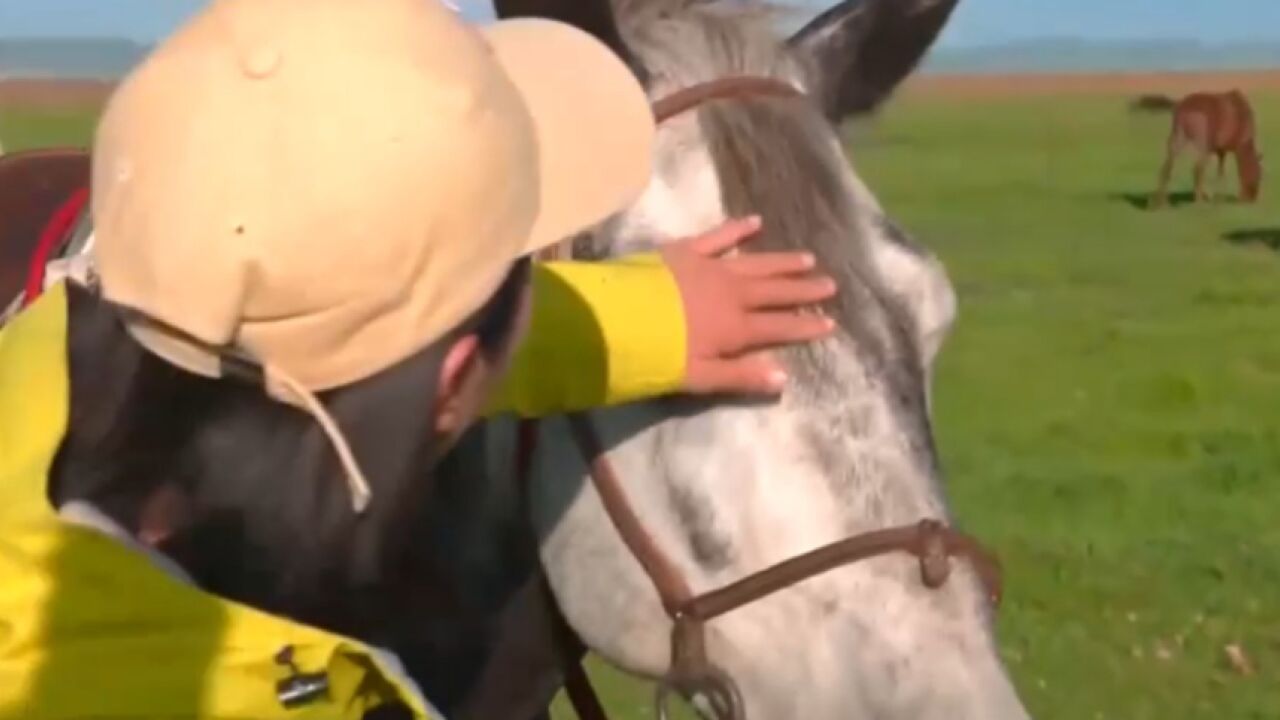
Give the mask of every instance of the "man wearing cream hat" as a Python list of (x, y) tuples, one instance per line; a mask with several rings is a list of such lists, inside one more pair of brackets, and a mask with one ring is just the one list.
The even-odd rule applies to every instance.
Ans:
[[(619, 60), (595, 40), (565, 25), (539, 20), (502, 21), (477, 31), (431, 0), (213, 0), (125, 79), (107, 106), (95, 139), (91, 201), (100, 296), (65, 282), (52, 288), (0, 332), (0, 717), (79, 718), (89, 716), (359, 718), (394, 704), (421, 718), (435, 713), (393, 661), (369, 646), (394, 623), (393, 601), (405, 530), (429, 495), (429, 468), (482, 409), (540, 414), (685, 390), (778, 390), (766, 360), (728, 359), (754, 347), (820, 337), (830, 328), (822, 318), (775, 310), (824, 299), (834, 290), (796, 255), (754, 257), (750, 281), (715, 257), (754, 229), (746, 220), (678, 245), (666, 255), (598, 265), (529, 264), (528, 255), (596, 223), (630, 203), (647, 181), (654, 124), (644, 92)], [(771, 313), (742, 299), (754, 293), (698, 293), (705, 281), (771, 283)], [(595, 377), (590, 392), (569, 385)]]

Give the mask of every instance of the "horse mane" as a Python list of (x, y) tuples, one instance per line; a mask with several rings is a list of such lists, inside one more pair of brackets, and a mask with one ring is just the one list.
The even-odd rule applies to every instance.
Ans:
[(780, 47), (776, 27), (781, 15), (795, 11), (769, 3), (745, 0), (614, 0), (616, 18), (621, 32), (628, 45), (643, 56), (646, 69), (661, 79), (681, 86), (712, 80), (727, 73), (750, 73), (773, 76), (793, 74), (796, 69)]
[[(919, 367), (906, 359), (917, 355), (908, 315), (883, 287), (867, 246), (866, 229), (884, 221), (873, 200), (850, 182), (849, 160), (840, 149), (839, 138), (816, 104), (799, 98), (742, 98), (705, 105), (695, 112), (721, 181), (722, 200), (729, 216), (757, 213), (765, 220), (763, 230), (744, 247), (749, 250), (807, 250), (815, 255), (818, 265), (841, 278), (839, 294), (824, 308), (851, 338), (856, 352), (865, 353), (887, 372)], [(680, 88), (730, 75), (768, 76), (804, 84), (803, 68), (788, 52), (777, 21), (784, 9), (762, 2), (715, 0), (615, 0), (618, 23), (624, 38), (657, 82)], [(794, 373), (811, 377), (819, 387), (831, 359), (817, 347), (805, 346), (783, 350)], [(922, 385), (917, 377), (904, 377), (896, 384), (905, 392)]]

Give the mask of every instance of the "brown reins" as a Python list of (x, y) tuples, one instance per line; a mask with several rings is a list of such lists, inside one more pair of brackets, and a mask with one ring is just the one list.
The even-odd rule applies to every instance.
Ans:
[[(588, 413), (573, 413), (567, 419), (575, 443), (588, 466), (590, 479), (614, 528), (652, 582), (667, 615), (673, 620), (670, 669), (658, 684), (656, 700), (659, 719), (667, 718), (666, 701), (672, 691), (691, 701), (700, 695), (716, 720), (744, 720), (745, 712), (739, 689), (731, 677), (712, 662), (706, 650), (706, 622), (793, 585), (855, 562), (896, 552), (909, 553), (917, 559), (922, 583), (931, 590), (942, 587), (950, 576), (952, 557), (967, 557), (984, 585), (993, 607), (998, 607), (1002, 596), (1001, 570), (997, 559), (976, 540), (929, 517), (912, 524), (876, 530), (843, 539), (766, 568), (723, 587), (695, 595), (680, 570), (646, 530), (628, 500)], [(759, 95), (799, 97), (803, 93), (786, 83), (769, 78), (732, 77), (688, 87), (654, 103), (654, 117), (659, 123), (710, 101)], [(579, 664), (566, 669), (566, 689), (577, 714), (584, 720), (604, 720), (602, 708)], [(528, 484), (538, 431), (537, 420), (521, 421), (517, 446), (517, 474), (522, 484)], [(560, 256), (558, 248), (550, 256)]]

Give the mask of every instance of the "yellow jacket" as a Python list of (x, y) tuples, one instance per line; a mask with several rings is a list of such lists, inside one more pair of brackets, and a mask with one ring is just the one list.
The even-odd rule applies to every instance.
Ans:
[(538, 417), (563, 412), (617, 404), (658, 396), (677, 390), (683, 381), (686, 367), (686, 326), (681, 297), (670, 272), (657, 254), (644, 253), (600, 263), (550, 262), (533, 265), (533, 309), (528, 336), (514, 357), (512, 367), (488, 408), (488, 414), (512, 412), (525, 417)]
[[(400, 702), (417, 718), (441, 717), (398, 670), (395, 659), (361, 643), (208, 594), (172, 576), (142, 552), (99, 531), (65, 522), (47, 502), (47, 474), (68, 424), (66, 288), (59, 283), (0, 330), (0, 718), (17, 720), (154, 719), (202, 718), (226, 720), (359, 720), (368, 709)], [(599, 265), (545, 264), (535, 270), (535, 306), (531, 338), (518, 352), (516, 367), (490, 412), (516, 411), (525, 415), (583, 408), (674, 391), (684, 371), (684, 324), (678, 292), (666, 270), (652, 257)], [(289, 710), (282, 704), (279, 684), (293, 672), (275, 658), (290, 646), (297, 671), (324, 679), (328, 692)]]

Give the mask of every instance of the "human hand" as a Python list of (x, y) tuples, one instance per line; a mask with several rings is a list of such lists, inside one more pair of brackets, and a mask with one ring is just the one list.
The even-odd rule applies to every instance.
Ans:
[(837, 287), (830, 277), (814, 272), (814, 257), (801, 251), (726, 255), (761, 228), (758, 216), (730, 221), (706, 233), (669, 244), (660, 251), (680, 290), (687, 322), (687, 358), (684, 391), (695, 394), (730, 393), (775, 394), (781, 391), (787, 379), (784, 369), (766, 352), (769, 347), (806, 342), (829, 336), (835, 327), (834, 322), (821, 314), (797, 312), (834, 295)]

